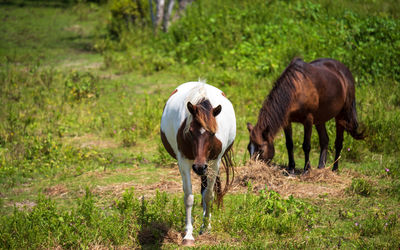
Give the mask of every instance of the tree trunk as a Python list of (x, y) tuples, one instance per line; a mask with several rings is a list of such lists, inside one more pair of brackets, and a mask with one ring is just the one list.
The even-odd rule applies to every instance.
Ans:
[(164, 12), (165, 0), (157, 0), (156, 11), (156, 29), (158, 29), (158, 26), (159, 28), (163, 19)]
[(164, 15), (163, 26), (163, 31), (166, 32), (168, 31), (169, 22), (170, 18), (173, 8), (175, 0), (169, 0), (169, 1), (166, 12)]

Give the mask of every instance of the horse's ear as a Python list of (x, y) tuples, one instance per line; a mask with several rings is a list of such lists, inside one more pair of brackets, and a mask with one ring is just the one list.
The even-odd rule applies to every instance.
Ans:
[(189, 111), (192, 115), (196, 115), (196, 107), (192, 104), (189, 102), (187, 103), (187, 107)]
[(251, 123), (247, 123), (247, 128), (250, 133), (253, 129), (253, 125)]
[(220, 114), (220, 113), (222, 109), (221, 105), (218, 105), (217, 107), (213, 109), (213, 116), (215, 117)]

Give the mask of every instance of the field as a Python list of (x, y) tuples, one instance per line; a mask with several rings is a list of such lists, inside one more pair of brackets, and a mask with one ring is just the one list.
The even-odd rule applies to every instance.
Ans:
[[(181, 178), (175, 161), (163, 148), (159, 134), (161, 113), (167, 98), (177, 85), (202, 78), (223, 90), (234, 105), (238, 128), (234, 149), (236, 175), (233, 187), (225, 197), (223, 209), (213, 208), (211, 231), (199, 236), (202, 212), (199, 179), (192, 173), (195, 194), (194, 217), (195, 248), (293, 248), (398, 249), (400, 244), (400, 6), (396, 0), (388, 1), (260, 1), (195, 0), (180, 19), (174, 21), (167, 32), (152, 30), (149, 16), (138, 22), (127, 22), (123, 17), (135, 14), (137, 1), (36, 1), (20, 0), (16, 1), (0, 1), (0, 133), (0, 249), (49, 248), (129, 249), (134, 248), (148, 248), (177, 249), (180, 245), (184, 228), (184, 210)], [(318, 171), (319, 147), (317, 132), (313, 129), (310, 174), (301, 175), (304, 158), (302, 149), (303, 127), (295, 123), (293, 129), (295, 148), (296, 176), (284, 175), (287, 156), (283, 131), (279, 132), (275, 142), (275, 156), (271, 165), (249, 161), (247, 122), (255, 123), (262, 103), (280, 74), (295, 55), (309, 61), (321, 57), (335, 58), (348, 66), (355, 76), (358, 118), (368, 137), (362, 141), (356, 141), (346, 134), (338, 172), (334, 174), (330, 168), (333, 164), (335, 127), (332, 121), (327, 124), (330, 139), (327, 168)]]

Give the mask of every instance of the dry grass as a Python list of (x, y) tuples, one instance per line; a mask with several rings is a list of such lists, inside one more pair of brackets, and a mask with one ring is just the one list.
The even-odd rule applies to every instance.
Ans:
[[(157, 190), (161, 192), (172, 193), (183, 193), (181, 177), (177, 167), (169, 170), (166, 174), (161, 177), (159, 181), (154, 183), (148, 184), (136, 181), (125, 182), (119, 183), (115, 183), (103, 186), (97, 186), (93, 191), (94, 194), (103, 195), (110, 195), (114, 197), (120, 197), (127, 189), (134, 188), (136, 194), (146, 197), (153, 197)], [(192, 178), (193, 193), (200, 193), (201, 181), (199, 177), (194, 174), (193, 173)]]
[(340, 197), (344, 195), (344, 190), (348, 187), (351, 182), (352, 177), (350, 172), (339, 174), (332, 172), (330, 168), (320, 169), (312, 169), (306, 174), (289, 175), (285, 169), (276, 165), (270, 165), (257, 161), (250, 161), (247, 165), (236, 168), (236, 178), (234, 183), (233, 192), (242, 192), (247, 191), (247, 188), (250, 182), (255, 192), (266, 187), (280, 193), (283, 197), (287, 197), (291, 195), (295, 197), (308, 198), (316, 198), (327, 194), (331, 197)]
[(57, 185), (49, 187), (44, 189), (44, 193), (50, 196), (63, 196), (67, 194), (69, 190), (63, 185), (61, 184), (57, 184)]
[[(345, 190), (351, 183), (352, 178), (361, 176), (354, 172), (343, 170), (340, 174), (331, 171), (331, 168), (319, 169), (312, 169), (306, 174), (289, 175), (285, 169), (277, 165), (270, 165), (260, 162), (252, 161), (243, 166), (236, 167), (235, 179), (229, 193), (243, 193), (247, 192), (250, 182), (254, 193), (266, 187), (279, 193), (284, 197), (292, 196), (300, 198), (316, 198), (328, 195), (331, 197), (341, 197), (345, 195)], [(119, 197), (123, 194), (125, 190), (133, 187), (136, 193), (145, 197), (153, 197), (157, 190), (162, 192), (173, 193), (182, 193), (182, 181), (177, 167), (169, 170), (166, 175), (162, 176), (158, 182), (150, 184), (134, 181), (119, 183), (115, 183), (104, 186), (97, 186), (93, 191), (95, 194), (115, 197)], [(199, 177), (192, 173), (192, 184), (194, 193), (200, 193), (201, 182)]]

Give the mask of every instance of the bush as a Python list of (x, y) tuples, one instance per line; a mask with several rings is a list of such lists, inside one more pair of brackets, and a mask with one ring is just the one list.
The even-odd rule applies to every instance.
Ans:
[(149, 2), (145, 0), (111, 0), (110, 5), (111, 18), (108, 23), (108, 30), (112, 38), (120, 38), (120, 34), (124, 31), (132, 27), (136, 27), (143, 26), (150, 23), (150, 18), (148, 13), (149, 7)]

